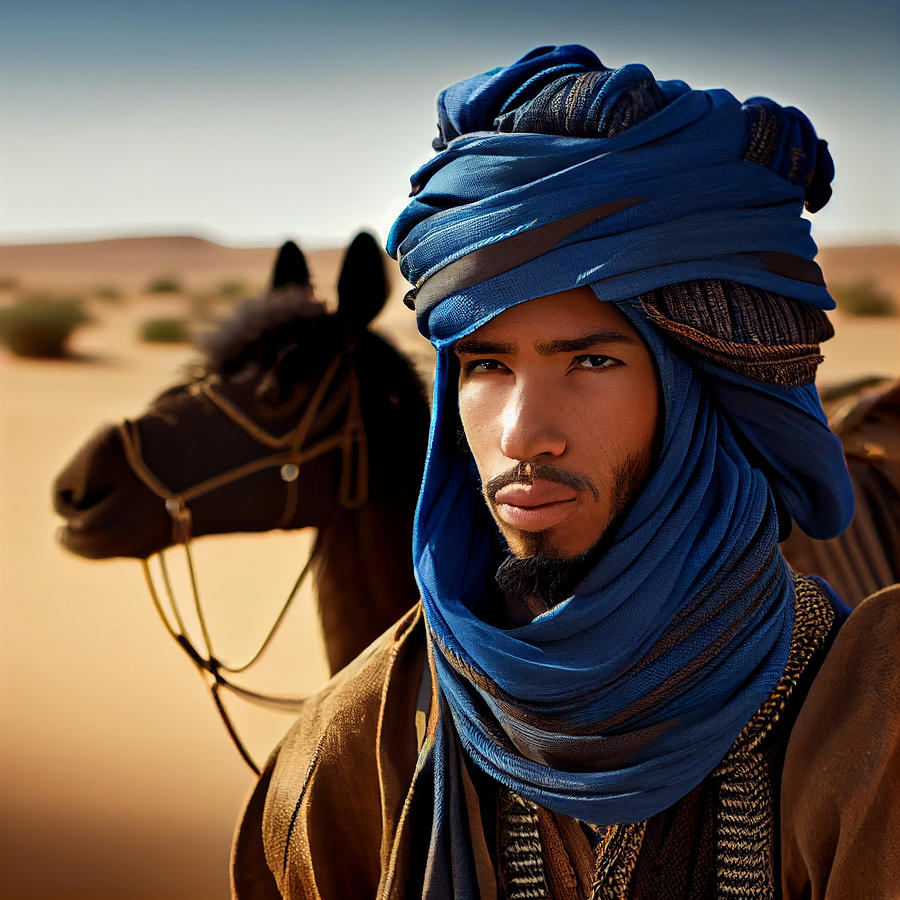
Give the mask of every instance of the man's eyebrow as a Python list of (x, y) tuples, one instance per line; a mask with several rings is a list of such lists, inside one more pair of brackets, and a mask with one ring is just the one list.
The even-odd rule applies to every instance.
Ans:
[[(603, 329), (579, 337), (540, 342), (535, 344), (536, 351), (543, 356), (586, 350), (598, 345), (615, 344), (638, 345), (640, 341), (635, 337), (626, 333), (614, 330)], [(452, 346), (457, 356), (468, 355), (514, 354), (517, 348), (514, 343), (495, 340), (479, 339), (474, 336), (461, 339)]]
[(458, 355), (479, 355), (502, 354), (511, 354), (515, 352), (515, 345), (508, 342), (485, 340), (472, 337), (462, 338), (453, 345), (453, 351)]
[(536, 343), (535, 348), (538, 353), (543, 356), (587, 350), (598, 345), (614, 344), (639, 345), (639, 338), (619, 331), (605, 329), (571, 339), (562, 339)]

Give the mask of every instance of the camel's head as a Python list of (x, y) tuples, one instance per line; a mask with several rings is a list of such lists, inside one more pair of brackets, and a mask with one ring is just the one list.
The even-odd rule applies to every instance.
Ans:
[(139, 419), (101, 428), (76, 454), (57, 477), (53, 490), (56, 511), (66, 520), (58, 535), (63, 546), (84, 557), (146, 557), (174, 543), (188, 509), (191, 535), (320, 526), (341, 507), (365, 501), (372, 450), (380, 444), (372, 429), (389, 434), (412, 414), (424, 441), (424, 403), (419, 385), (405, 360), (366, 328), (386, 299), (386, 281), (380, 249), (371, 236), (362, 234), (348, 248), (340, 277), (338, 312), (330, 313), (314, 298), (304, 257), (294, 243), (285, 244), (276, 260), (270, 293), (248, 304), (206, 342), (206, 355), (191, 379), (160, 394)]

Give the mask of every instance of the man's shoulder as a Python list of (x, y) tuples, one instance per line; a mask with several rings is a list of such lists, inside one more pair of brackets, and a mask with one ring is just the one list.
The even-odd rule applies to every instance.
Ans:
[(817, 896), (816, 885), (827, 885), (833, 896), (858, 896), (864, 880), (865, 895), (882, 899), (900, 894), (900, 667), (896, 664), (900, 643), (900, 585), (890, 586), (869, 597), (853, 611), (840, 630), (813, 683), (799, 713), (788, 744), (783, 771), (782, 798), (785, 896)]
[[(844, 622), (814, 679), (796, 720), (788, 746), (785, 767), (786, 775), (797, 776), (803, 773), (802, 781), (815, 780), (814, 771), (833, 768), (838, 758), (859, 774), (883, 753), (900, 746), (900, 667), (896, 664), (900, 645), (900, 588), (900, 584), (885, 588), (863, 601)], [(828, 791), (832, 796), (856, 794), (859, 786), (845, 781), (827, 779), (817, 785), (817, 792)]]
[(408, 666), (411, 657), (424, 653), (424, 627), (421, 604), (417, 604), (377, 638), (353, 660), (335, 674), (321, 690), (307, 697), (301, 705), (297, 720), (289, 733), (302, 730), (307, 732), (318, 723), (322, 728), (339, 709), (356, 709), (362, 712), (371, 704), (380, 702), (382, 682), (397, 665), (398, 659)]
[[(321, 691), (305, 699), (294, 723), (273, 753), (245, 810), (233, 847), (233, 889), (236, 896), (281, 896), (327, 897), (352, 896), (360, 885), (368, 885), (374, 895), (382, 868), (382, 837), (392, 826), (418, 751), (414, 711), (425, 658), (425, 638), (421, 605), (417, 605), (336, 675)], [(257, 881), (275, 881), (264, 895), (246, 872), (252, 871)]]
[(900, 700), (900, 670), (895, 663), (900, 646), (900, 584), (893, 584), (868, 597), (848, 616), (838, 632), (831, 648), (818, 671), (798, 717), (797, 726), (805, 726), (807, 720), (828, 709), (833, 718), (836, 713), (855, 714), (868, 706), (873, 713), (880, 710), (886, 714), (897, 711), (893, 704), (894, 699)]
[(304, 701), (291, 728), (277, 747), (274, 755), (280, 768), (289, 773), (292, 782), (322, 750), (323, 739), (338, 728), (344, 749), (354, 742), (362, 744), (374, 733), (369, 726), (376, 726), (389, 689), (400, 682), (406, 683), (411, 678), (418, 681), (425, 654), (424, 627), (421, 605), (417, 604), (345, 667), (333, 676), (324, 688)]
[(900, 582), (886, 587), (866, 598), (848, 617), (835, 642), (834, 652), (843, 653), (864, 653), (868, 656), (887, 652), (896, 653), (897, 647), (896, 641), (900, 631)]

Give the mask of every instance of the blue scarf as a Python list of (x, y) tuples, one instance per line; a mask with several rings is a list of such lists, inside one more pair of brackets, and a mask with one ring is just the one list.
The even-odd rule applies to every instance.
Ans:
[[(414, 199), (396, 222), (388, 243), (418, 291), (419, 326), (438, 348), (430, 442), (414, 531), (414, 561), (435, 661), (441, 709), (437, 729), (420, 762), (418, 777), (434, 781), (433, 819), (423, 893), (429, 896), (475, 896), (475, 879), (460, 772), (463, 755), (493, 779), (542, 806), (599, 825), (643, 820), (674, 804), (711, 772), (783, 673), (793, 622), (793, 580), (778, 548), (779, 512), (827, 518), (827, 531), (847, 525), (853, 507), (845, 470), (812, 389), (783, 389), (689, 362), (673, 350), (629, 298), (672, 281), (709, 277), (743, 281), (824, 307), (832, 305), (824, 287), (793, 277), (810, 269), (791, 264), (774, 273), (756, 251), (767, 250), (809, 262), (816, 251), (799, 213), (805, 189), (758, 163), (743, 160), (747, 117), (729, 93), (692, 91), (678, 81), (659, 85), (669, 104), (649, 119), (610, 139), (502, 133), (455, 136), (454, 131), (503, 114), (503, 96), (532, 97), (562, 68), (601, 64), (584, 48), (540, 49), (513, 66), (463, 82), (441, 95), (441, 153), (413, 176)], [(657, 467), (620, 522), (606, 553), (566, 600), (522, 627), (502, 629), (488, 623), (484, 605), (500, 538), (484, 502), (471, 460), (457, 452), (455, 341), (519, 302), (587, 283), (601, 300), (613, 300), (643, 337), (656, 362), (665, 409)], [(800, 447), (812, 463), (806, 476), (788, 456)]]

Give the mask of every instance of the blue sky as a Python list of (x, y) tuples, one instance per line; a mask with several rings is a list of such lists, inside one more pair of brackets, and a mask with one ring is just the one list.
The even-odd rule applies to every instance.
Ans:
[(837, 166), (834, 200), (812, 220), (820, 244), (900, 239), (900, 121), (900, 16), (896, 3), (881, 0), (856, 7), (832, 2), (594, 2), (455, 3), (319, 4), (312, 8), (278, 0), (135, 4), (90, 0), (20, 4), (0, 1), (0, 242), (44, 241), (152, 233), (191, 233), (238, 245), (272, 245), (291, 235), (311, 246), (342, 243), (361, 226), (373, 228), (383, 237), (405, 201), (409, 174), (430, 156), (436, 92), (452, 81), (512, 60), (538, 44), (580, 42), (592, 48), (608, 66), (644, 61), (658, 78), (682, 78), (696, 87), (726, 87), (741, 98), (759, 93), (803, 109), (830, 144)]

